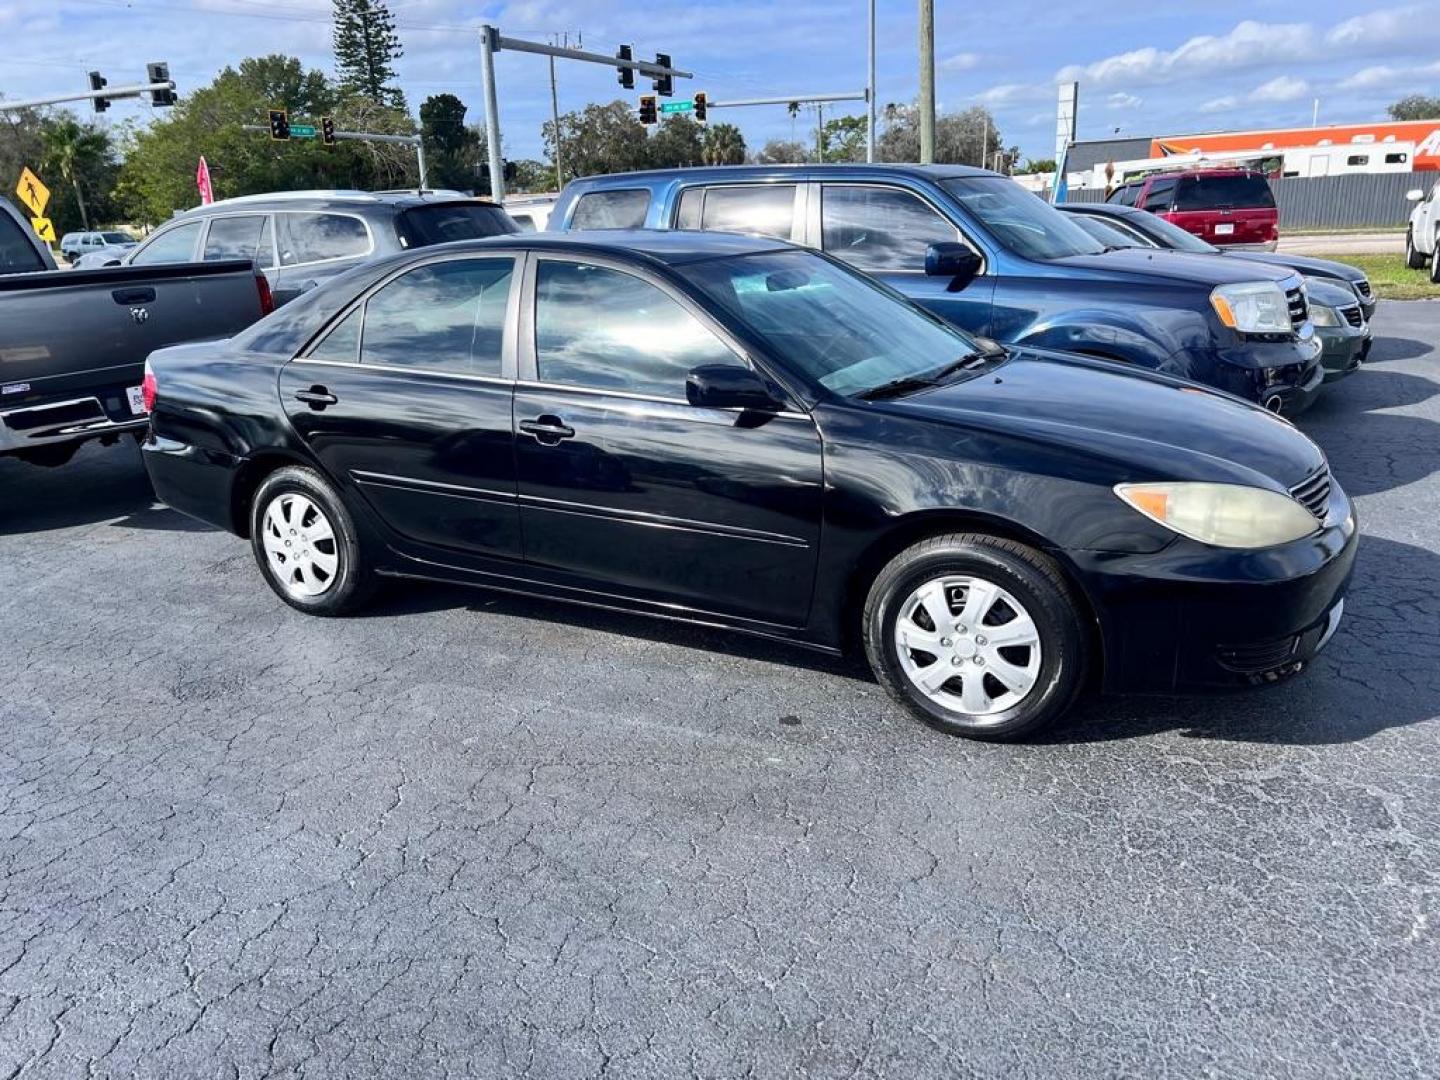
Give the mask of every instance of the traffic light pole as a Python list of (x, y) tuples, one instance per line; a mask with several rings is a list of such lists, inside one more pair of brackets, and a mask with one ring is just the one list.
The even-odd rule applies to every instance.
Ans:
[(498, 110), (498, 99), (494, 68), (494, 53), (507, 50), (592, 63), (617, 69), (630, 69), (649, 77), (693, 78), (693, 73), (651, 61), (622, 59), (615, 56), (503, 36), (496, 27), (486, 24), (480, 28), (481, 42), (482, 77), (485, 99), (487, 145), (492, 197), (498, 201), (504, 197), (503, 165)]
[[(421, 137), (417, 136), (340, 131), (333, 132), (334, 140), (359, 141), (412, 146), (416, 153), (419, 176), (419, 188), (423, 190), (428, 186), (427, 166)], [(270, 128), (260, 125), (242, 125), (244, 131), (268, 133)]]
[(724, 101), (708, 101), (708, 109), (772, 105), (789, 105), (820, 104), (837, 101), (867, 101), (867, 94), (862, 91), (846, 93), (794, 95), (781, 97)]
[(154, 91), (175, 91), (176, 83), (172, 80), (166, 81), (134, 85), (20, 100), (0, 100), (0, 112), (4, 112), (76, 101), (89, 101), (139, 97)]

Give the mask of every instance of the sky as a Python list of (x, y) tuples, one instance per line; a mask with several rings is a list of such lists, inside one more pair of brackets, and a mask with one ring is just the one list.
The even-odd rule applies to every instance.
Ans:
[[(1310, 123), (1315, 99), (1321, 124), (1380, 119), (1387, 104), (1411, 92), (1440, 96), (1440, 0), (1394, 5), (1313, 0), (1305, 5), (1257, 0), (1244, 4), (1073, 0), (1068, 4), (1015, 0), (1001, 8), (936, 0), (937, 101), (941, 112), (982, 104), (991, 108), (1006, 143), (1037, 159), (1053, 155), (1057, 81), (1080, 81), (1079, 137), (1176, 134)], [(545, 40), (558, 33), (601, 53), (631, 42), (639, 59), (664, 50), (695, 79), (677, 81), (677, 99), (703, 89), (713, 100), (862, 91), (866, 80), (866, 1), (862, 0), (645, 0), (528, 0), (483, 4), (446, 0), (395, 0), (391, 5), (404, 46), (397, 79), (413, 110), (431, 93), (452, 92), (468, 104), (471, 123), (483, 119), (477, 27), (488, 20), (508, 36)], [(85, 72), (96, 67), (115, 85), (142, 81), (146, 61), (167, 59), (182, 94), (247, 56), (284, 52), (331, 72), (329, 0), (3, 0), (0, 29), (8, 45), (0, 62), (0, 94), (12, 99), (87, 88)], [(501, 51), (496, 61), (504, 151), (509, 158), (542, 157), (540, 127), (550, 111), (548, 66), (544, 57)], [(880, 105), (913, 100), (917, 92), (917, 2), (878, 3), (877, 99)], [(563, 61), (557, 66), (561, 112), (644, 92), (646, 79), (626, 95), (611, 68)], [(738, 123), (752, 149), (773, 138), (813, 139), (814, 111), (792, 120), (784, 106), (716, 109), (711, 118)], [(116, 102), (102, 119), (149, 121), (148, 103)], [(865, 110), (863, 101), (827, 106), (827, 115)]]

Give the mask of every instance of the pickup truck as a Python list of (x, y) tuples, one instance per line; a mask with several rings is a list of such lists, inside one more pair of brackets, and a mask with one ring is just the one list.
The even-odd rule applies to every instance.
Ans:
[(1299, 274), (1284, 268), (1213, 257), (1107, 249), (1066, 216), (1009, 179), (986, 170), (963, 166), (849, 164), (804, 166), (724, 166), (619, 174), (575, 180), (560, 194), (546, 228), (551, 231), (609, 228), (694, 229), (765, 234), (819, 249), (869, 274), (962, 328), (1003, 343), (1081, 353), (1207, 384), (1287, 414), (1303, 411), (1320, 391), (1324, 373)]
[(147, 422), (142, 389), (143, 367), (149, 353), (166, 345), (231, 336), (269, 312), (273, 306), (268, 286), (251, 262), (238, 261), (61, 271), (13, 206), (0, 199), (0, 454), (47, 466), (65, 464), (85, 440), (112, 442), (129, 433), (140, 439)]

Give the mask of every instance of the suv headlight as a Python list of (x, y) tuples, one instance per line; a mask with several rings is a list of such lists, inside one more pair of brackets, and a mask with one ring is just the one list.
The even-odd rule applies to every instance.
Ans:
[(1284, 544), (1313, 534), (1320, 527), (1315, 517), (1291, 496), (1264, 489), (1240, 485), (1200, 482), (1116, 484), (1114, 490), (1118, 497), (1144, 516), (1184, 536), (1217, 547), (1251, 549)]
[(1310, 304), (1310, 319), (1315, 327), (1339, 327), (1342, 321), (1336, 309), (1326, 305), (1318, 303), (1312, 300)]
[(1289, 333), (1293, 330), (1285, 292), (1275, 282), (1250, 282), (1218, 286), (1211, 293), (1211, 303), (1218, 316), (1226, 326), (1244, 333)]

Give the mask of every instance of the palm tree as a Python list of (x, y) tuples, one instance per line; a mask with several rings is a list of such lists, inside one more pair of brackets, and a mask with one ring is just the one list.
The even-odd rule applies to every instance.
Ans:
[(745, 161), (746, 149), (741, 131), (734, 124), (720, 123), (707, 128), (702, 137), (702, 158), (707, 165), (730, 165), (741, 164)]
[(89, 230), (90, 224), (82, 189), (82, 179), (103, 161), (109, 149), (109, 137), (104, 131), (93, 126), (83, 125), (68, 117), (48, 125), (43, 133), (48, 168), (58, 173), (73, 189), (84, 229)]

